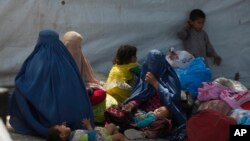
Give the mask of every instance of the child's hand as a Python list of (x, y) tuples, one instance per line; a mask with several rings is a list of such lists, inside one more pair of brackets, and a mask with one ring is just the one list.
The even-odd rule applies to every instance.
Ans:
[(83, 119), (82, 121), (82, 125), (87, 129), (92, 129), (91, 122), (90, 124), (90, 119)]
[(134, 116), (138, 117), (144, 113), (138, 112), (134, 114), (136, 115)]
[(67, 126), (67, 122), (66, 121), (64, 122), (60, 123), (65, 126)]
[(216, 57), (214, 57), (214, 64), (218, 66), (221, 64), (221, 60), (223, 60), (218, 56)]
[(122, 106), (122, 111), (130, 113), (128, 112), (131, 112), (134, 107), (135, 106), (131, 103), (129, 103), (127, 104)]
[(134, 127), (136, 127), (136, 124), (132, 123), (130, 125)]

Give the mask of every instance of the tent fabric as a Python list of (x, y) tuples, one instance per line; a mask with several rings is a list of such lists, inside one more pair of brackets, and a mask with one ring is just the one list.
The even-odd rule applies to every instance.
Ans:
[(194, 0), (190, 1), (176, 0), (99, 0), (0, 0), (0, 32), (1, 36), (0, 41), (0, 85), (14, 85), (14, 79), (24, 60), (32, 51), (38, 32), (43, 29), (53, 29), (59, 33), (61, 38), (65, 32), (72, 30), (76, 31), (82, 34), (85, 38), (83, 51), (92, 66), (94, 71), (107, 74), (112, 65), (111, 61), (117, 48), (122, 44), (128, 44), (135, 45), (138, 49), (138, 61), (140, 62), (149, 50), (156, 48), (165, 52), (171, 47), (178, 49), (183, 49), (181, 41), (178, 39), (176, 33), (183, 25), (187, 20), (189, 12), (195, 8), (201, 8), (206, 14), (206, 22), (204, 28), (208, 34), (211, 42), (217, 52), (222, 58), (222, 64), (218, 67), (213, 65), (209, 62), (212, 70), (213, 78), (221, 76), (232, 79), (238, 71), (240, 75), (240, 81), (249, 88), (250, 86), (250, 76), (249, 72), (250, 68), (250, 43), (249, 39), (250, 35), (250, 13), (250, 0)]
[(73, 58), (60, 40), (59, 39), (59, 34), (51, 30), (44, 30), (39, 33), (39, 38), (34, 50), (31, 54), (25, 61), (15, 80), (15, 86), (16, 88), (10, 99), (10, 123), (17, 133), (39, 135), (45, 137), (47, 136), (48, 127), (65, 122), (74, 130), (83, 128), (81, 122), (82, 118), (90, 118), (94, 127), (94, 125), (92, 108), (83, 82), (80, 75), (79, 70)]

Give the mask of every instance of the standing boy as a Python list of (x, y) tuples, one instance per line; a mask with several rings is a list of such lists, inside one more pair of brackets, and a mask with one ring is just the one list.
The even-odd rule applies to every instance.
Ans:
[(221, 57), (217, 54), (215, 50), (211, 44), (209, 40), (209, 38), (207, 34), (203, 29), (205, 21), (206, 16), (204, 12), (202, 10), (198, 9), (193, 9), (195, 10), (192, 10), (189, 16), (189, 20), (184, 27), (177, 33), (179, 38), (183, 41), (184, 49), (189, 52), (196, 57), (204, 57), (206, 65), (207, 63), (208, 65), (207, 58), (207, 57), (211, 57), (214, 59), (213, 63), (217, 65), (220, 65), (221, 61)]

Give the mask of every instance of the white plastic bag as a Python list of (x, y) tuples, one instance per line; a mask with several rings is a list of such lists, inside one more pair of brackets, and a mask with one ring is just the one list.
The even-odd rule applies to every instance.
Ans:
[(191, 63), (194, 59), (194, 56), (189, 53), (190, 52), (184, 51), (174, 51), (172, 48), (169, 53), (169, 54), (166, 55), (166, 59), (170, 64), (172, 67), (177, 68), (187, 68)]

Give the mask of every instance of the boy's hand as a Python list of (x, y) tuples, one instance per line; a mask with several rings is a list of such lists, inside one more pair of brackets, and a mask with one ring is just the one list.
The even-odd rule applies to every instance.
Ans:
[(214, 57), (214, 64), (218, 66), (221, 64), (221, 60), (223, 60), (218, 56), (216, 57)]
[(83, 119), (82, 121), (82, 125), (87, 129), (92, 129), (91, 122), (90, 124), (90, 119)]

